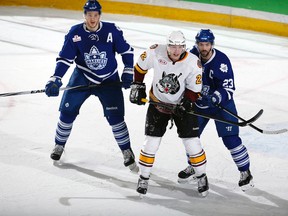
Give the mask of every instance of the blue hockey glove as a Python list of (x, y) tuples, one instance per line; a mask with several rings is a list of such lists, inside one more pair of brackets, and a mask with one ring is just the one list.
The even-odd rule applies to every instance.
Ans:
[(145, 83), (132, 83), (131, 87), (130, 96), (129, 95), (130, 102), (139, 105), (145, 105), (146, 102), (142, 99), (146, 99), (146, 87)]
[(126, 89), (130, 88), (131, 85), (133, 81), (133, 75), (134, 73), (133, 68), (127, 68), (125, 67), (122, 74), (121, 79), (122, 83), (122, 87)]
[(201, 101), (202, 105), (205, 106), (214, 107), (221, 102), (222, 98), (221, 94), (217, 91), (216, 91), (211, 95), (203, 95)]
[(59, 94), (59, 90), (62, 85), (61, 77), (53, 76), (52, 75), (48, 81), (45, 87), (45, 92), (48, 97), (52, 96), (53, 97), (58, 96)]

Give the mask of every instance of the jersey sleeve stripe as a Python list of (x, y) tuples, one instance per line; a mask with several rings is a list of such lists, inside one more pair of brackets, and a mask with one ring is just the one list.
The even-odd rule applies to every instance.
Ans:
[(147, 70), (144, 70), (137, 64), (134, 66), (137, 71), (138, 72), (142, 74), (146, 74), (147, 72)]

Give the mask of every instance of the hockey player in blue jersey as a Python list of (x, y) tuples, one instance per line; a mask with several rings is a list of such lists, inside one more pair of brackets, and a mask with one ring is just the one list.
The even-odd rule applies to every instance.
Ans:
[[(189, 51), (200, 58), (203, 68), (203, 75), (202, 80), (203, 84), (200, 99), (196, 102), (197, 108), (199, 112), (217, 116), (232, 121), (237, 121), (237, 119), (228, 114), (224, 111), (216, 106), (218, 104), (226, 108), (234, 113), (237, 113), (236, 107), (234, 102), (233, 95), (235, 88), (233, 69), (229, 58), (222, 52), (214, 48), (214, 35), (210, 29), (201, 29), (196, 36), (196, 45)], [(250, 162), (248, 153), (246, 147), (242, 144), (242, 140), (239, 136), (239, 127), (237, 126), (215, 121), (216, 128), (218, 133), (218, 136), (222, 138), (223, 143), (230, 152), (233, 159), (240, 172), (240, 179), (238, 184), (241, 189), (245, 190), (251, 186), (253, 186), (252, 177), (249, 167), (250, 167)], [(183, 184), (193, 177), (194, 172), (193, 167), (190, 165), (178, 174), (178, 181)], [(202, 133), (209, 120), (201, 117), (199, 117), (199, 135)]]
[[(64, 44), (56, 61), (56, 67), (54, 73), (45, 86), (45, 92), (48, 97), (59, 95), (59, 89), (62, 85), (61, 79), (65, 74), (72, 63), (75, 62), (76, 66), (73, 73), (70, 78), (68, 86), (79, 86), (100, 85), (93, 88), (84, 88), (73, 90), (66, 90), (63, 95), (59, 108), (60, 116), (56, 131), (55, 142), (55, 146), (51, 154), (52, 160), (59, 160), (61, 156), (72, 129), (73, 123), (77, 116), (82, 105), (89, 96), (94, 95), (98, 97), (102, 105), (104, 114), (109, 124), (112, 128), (113, 135), (123, 154), (124, 160), (124, 165), (128, 167), (133, 171), (137, 171), (138, 168), (135, 162), (133, 153), (130, 142), (129, 133), (124, 118), (124, 100), (122, 88), (129, 89), (133, 79), (133, 61), (134, 53), (133, 49), (126, 41), (123, 36), (123, 32), (113, 23), (100, 21), (101, 13), (101, 6), (97, 0), (88, 0), (83, 7), (85, 22), (72, 26), (65, 38)], [(124, 66), (124, 70), (120, 77), (117, 67), (116, 53), (121, 55)]]

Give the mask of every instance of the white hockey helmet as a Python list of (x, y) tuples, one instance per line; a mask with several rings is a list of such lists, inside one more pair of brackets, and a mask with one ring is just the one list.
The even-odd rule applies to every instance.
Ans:
[(181, 45), (185, 47), (186, 47), (186, 39), (184, 35), (181, 31), (172, 31), (167, 37), (167, 46), (172, 45)]

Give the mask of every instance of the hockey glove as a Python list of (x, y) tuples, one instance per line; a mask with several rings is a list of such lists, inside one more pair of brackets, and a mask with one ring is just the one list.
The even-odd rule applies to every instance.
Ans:
[(183, 98), (180, 103), (180, 104), (177, 105), (175, 111), (175, 115), (180, 116), (180, 117), (184, 115), (187, 112), (191, 112), (193, 109), (193, 102), (186, 98)]
[(217, 91), (216, 91), (211, 95), (206, 95), (202, 96), (202, 101), (201, 101), (203, 106), (215, 107), (216, 105), (220, 103), (222, 98), (221, 94)]
[(130, 88), (131, 85), (133, 81), (133, 68), (124, 68), (121, 78), (122, 82), (122, 87), (126, 89)]
[(61, 77), (53, 76), (51, 76), (45, 87), (45, 92), (48, 97), (52, 96), (53, 97), (58, 96), (59, 94), (59, 90), (62, 85)]
[(146, 102), (142, 100), (145, 99), (147, 95), (146, 94), (146, 87), (145, 83), (137, 83), (133, 82), (131, 86), (130, 96), (129, 98), (131, 103), (133, 103), (139, 105), (145, 105)]

